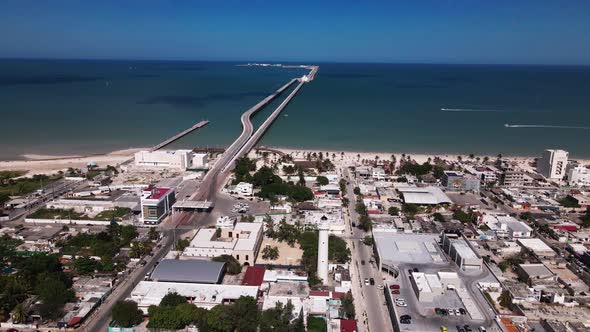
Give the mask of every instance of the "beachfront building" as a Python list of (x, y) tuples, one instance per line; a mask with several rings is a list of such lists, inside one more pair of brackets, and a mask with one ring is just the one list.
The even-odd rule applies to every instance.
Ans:
[(500, 177), (500, 181), (503, 186), (510, 187), (523, 186), (525, 182), (525, 176), (524, 172), (515, 166), (507, 162), (502, 162), (500, 166), (501, 172)]
[(587, 167), (579, 165), (574, 165), (576, 166), (568, 167), (567, 172), (567, 180), (569, 185), (578, 186), (590, 186), (590, 171)]
[(566, 174), (566, 168), (568, 161), (569, 152), (562, 150), (558, 150), (548, 149), (544, 151), (542, 156), (538, 162), (538, 172), (548, 179), (555, 179), (559, 180), (563, 178)]
[(452, 171), (444, 171), (442, 179), (442, 184), (447, 190), (452, 191), (470, 191), (478, 193), (480, 189), (480, 178), (472, 175), (465, 174), (460, 172)]
[(135, 165), (139, 167), (156, 168), (165, 168), (176, 169), (184, 171), (188, 169), (192, 169), (197, 168), (201, 169), (207, 167), (208, 159), (207, 154), (196, 154), (189, 150), (160, 150), (152, 151), (144, 150), (136, 153), (134, 159)]
[(216, 228), (204, 228), (200, 229), (182, 254), (181, 259), (187, 259), (195, 257), (204, 257), (211, 258), (223, 255), (231, 255), (243, 265), (253, 265), (260, 248), (263, 236), (263, 227), (262, 223), (238, 222), (231, 218), (224, 216), (217, 220)]
[(175, 191), (171, 188), (162, 188), (148, 187), (143, 191), (141, 199), (141, 220), (146, 224), (160, 224), (163, 219), (171, 213), (173, 205), (175, 201)]

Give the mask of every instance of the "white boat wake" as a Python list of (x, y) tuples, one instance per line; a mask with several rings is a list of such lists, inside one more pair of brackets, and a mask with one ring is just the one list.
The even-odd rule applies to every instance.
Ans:
[(502, 110), (488, 109), (472, 109), (452, 108), (442, 108), (439, 110), (447, 112), (506, 112)]
[(575, 129), (590, 130), (590, 127), (586, 126), (571, 126), (551, 125), (521, 125), (515, 124), (517, 125), (509, 124), (504, 124), (504, 127), (509, 128), (543, 128), (564, 129)]

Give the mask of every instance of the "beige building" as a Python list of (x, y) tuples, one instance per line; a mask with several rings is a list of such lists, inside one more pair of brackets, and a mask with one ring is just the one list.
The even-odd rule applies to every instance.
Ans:
[(231, 255), (243, 265), (253, 266), (260, 248), (263, 237), (263, 228), (261, 223), (237, 222), (233, 219), (225, 216), (219, 218), (217, 222), (216, 228), (210, 228), (200, 229), (182, 255), (181, 259), (193, 257), (204, 257), (211, 258), (223, 255)]

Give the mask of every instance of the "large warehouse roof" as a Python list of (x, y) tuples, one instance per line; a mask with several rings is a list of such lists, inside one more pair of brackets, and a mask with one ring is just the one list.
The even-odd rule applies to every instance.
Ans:
[(450, 198), (440, 189), (436, 187), (428, 186), (430, 187), (418, 187), (405, 186), (396, 188), (402, 193), (405, 203), (425, 205), (432, 205), (446, 203), (451, 203)]
[(151, 275), (151, 279), (155, 281), (166, 282), (200, 283), (207, 284), (215, 284), (220, 282), (223, 276), (224, 267), (224, 263), (202, 260), (184, 260), (166, 259), (161, 261)]

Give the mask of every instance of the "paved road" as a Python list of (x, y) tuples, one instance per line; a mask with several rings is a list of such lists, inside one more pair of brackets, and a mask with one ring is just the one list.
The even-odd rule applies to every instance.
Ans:
[(187, 230), (179, 230), (174, 225), (180, 223), (185, 219), (194, 217), (194, 215), (187, 213), (180, 213), (175, 216), (174, 224), (168, 229), (163, 229), (163, 236), (159, 243), (161, 247), (156, 249), (154, 256), (144, 258), (148, 264), (141, 266), (132, 271), (131, 274), (120, 278), (120, 284), (117, 284), (112, 294), (109, 295), (106, 300), (90, 318), (86, 320), (86, 323), (77, 330), (90, 332), (97, 331), (108, 331), (108, 327), (111, 320), (111, 311), (114, 304), (118, 301), (129, 297), (133, 289), (139, 281), (143, 280), (146, 274), (151, 271), (160, 260), (171, 250), (175, 239), (178, 239)]
[[(361, 298), (355, 298), (355, 305), (362, 313), (368, 326), (368, 331), (375, 332), (382, 332), (393, 331), (393, 329), (385, 302), (383, 291), (378, 289), (378, 286), (383, 284), (381, 273), (375, 263), (369, 263), (372, 259), (372, 248), (363, 244), (361, 241), (357, 241), (351, 249), (352, 255), (356, 260), (352, 268), (358, 270), (352, 275), (357, 277), (352, 279), (353, 287), (361, 287)], [(350, 219), (357, 224), (359, 217), (354, 208), (356, 200), (353, 191), (355, 182), (350, 176), (348, 169), (343, 169), (344, 178), (348, 181), (347, 190), (347, 196), (350, 202), (349, 209)], [(352, 228), (352, 238), (364, 238), (366, 234), (361, 230), (357, 228)], [(364, 283), (365, 278), (374, 278), (375, 282), (375, 286), (366, 286)], [(365, 262), (364, 266), (361, 261)]]

